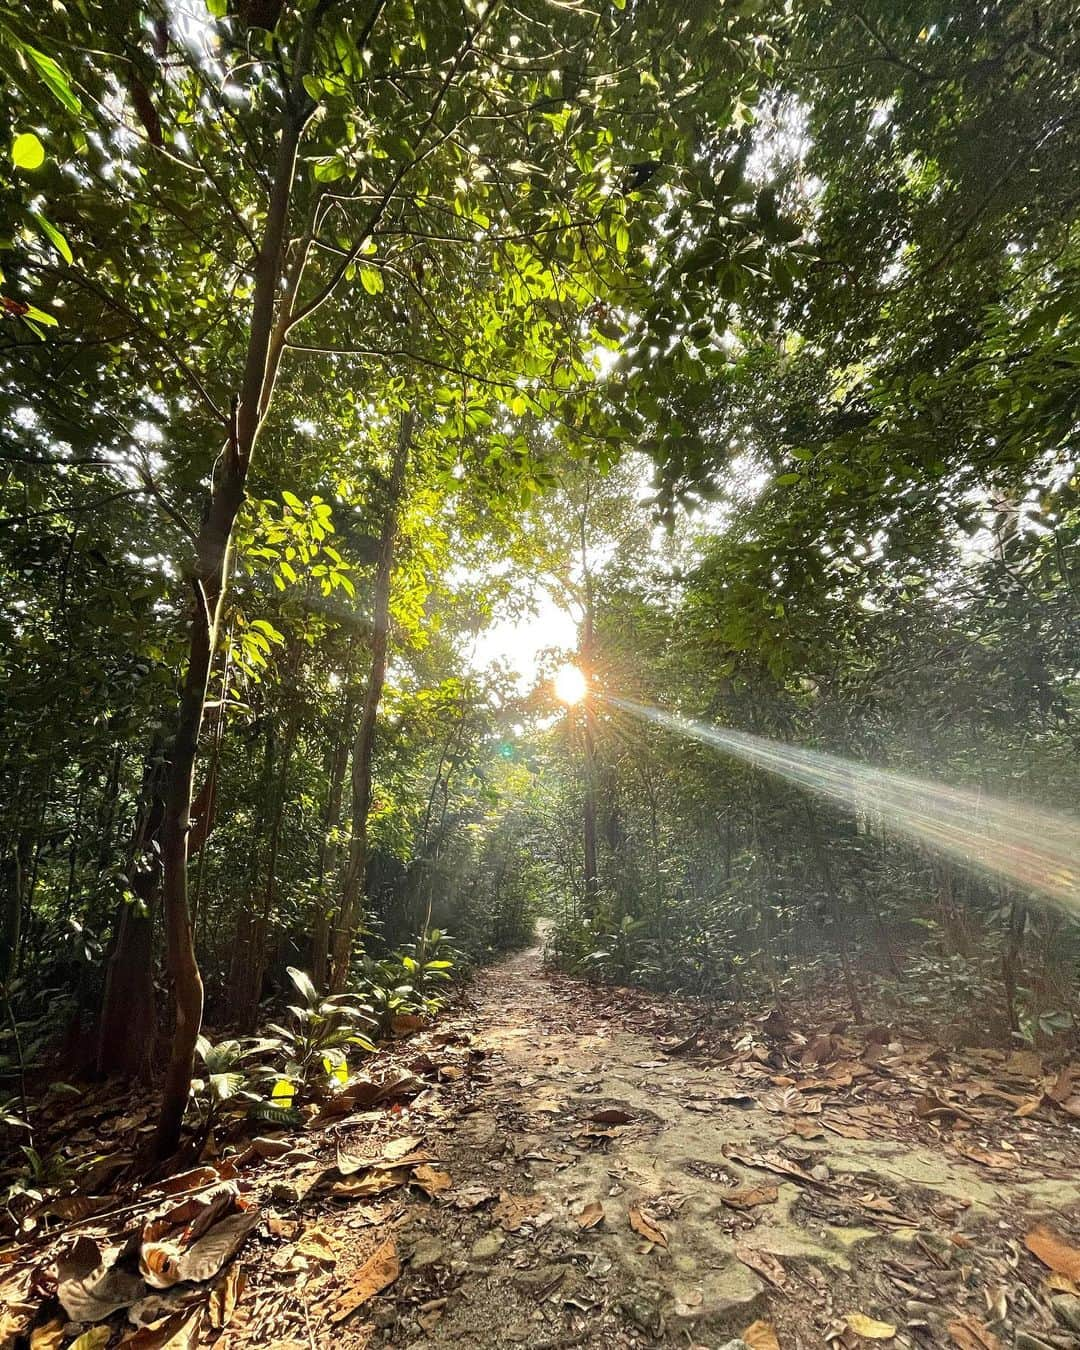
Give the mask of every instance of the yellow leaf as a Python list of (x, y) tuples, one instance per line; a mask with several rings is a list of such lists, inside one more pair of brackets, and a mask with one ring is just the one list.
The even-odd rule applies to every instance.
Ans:
[(893, 1338), (897, 1332), (897, 1326), (878, 1321), (861, 1313), (853, 1313), (846, 1315), (843, 1319), (848, 1328), (864, 1339), (887, 1340)]
[(780, 1345), (775, 1327), (772, 1323), (766, 1320), (759, 1319), (746, 1328), (741, 1334), (741, 1339), (753, 1350), (780, 1350)]

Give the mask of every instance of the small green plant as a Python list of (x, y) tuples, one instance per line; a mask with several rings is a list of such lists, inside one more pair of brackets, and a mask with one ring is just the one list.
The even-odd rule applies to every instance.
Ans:
[(355, 1047), (372, 1054), (376, 1048), (369, 1035), (378, 1025), (371, 1006), (359, 1003), (354, 995), (341, 995), (322, 998), (307, 973), (289, 966), (288, 974), (302, 1001), (289, 1005), (290, 1022), (286, 1025), (270, 1024), (268, 1030), (274, 1034), (258, 1043), (260, 1050), (277, 1050), (284, 1056), (285, 1064), (278, 1077), (292, 1083), (300, 1090), (306, 1089), (320, 1076), (342, 1079), (347, 1072), (346, 1065), (348, 1052)]

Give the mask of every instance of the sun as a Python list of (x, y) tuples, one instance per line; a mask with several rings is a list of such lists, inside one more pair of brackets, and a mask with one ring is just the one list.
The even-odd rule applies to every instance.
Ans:
[(558, 699), (568, 706), (575, 705), (583, 699), (588, 691), (588, 683), (584, 672), (578, 667), (572, 664), (565, 664), (557, 671), (554, 678), (554, 691)]

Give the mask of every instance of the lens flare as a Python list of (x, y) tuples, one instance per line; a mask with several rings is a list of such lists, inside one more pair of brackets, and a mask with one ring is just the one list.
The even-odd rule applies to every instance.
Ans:
[(588, 692), (588, 683), (584, 672), (578, 667), (572, 664), (565, 664), (556, 672), (553, 683), (555, 695), (560, 701), (568, 706), (572, 706), (580, 702)]
[(1041, 893), (1076, 914), (1080, 914), (1080, 822), (1068, 816), (856, 762), (825, 753), (701, 723), (656, 708), (608, 696), (605, 701), (641, 719), (716, 748), (857, 811), (877, 817), (884, 826), (978, 870), (1030, 892)]

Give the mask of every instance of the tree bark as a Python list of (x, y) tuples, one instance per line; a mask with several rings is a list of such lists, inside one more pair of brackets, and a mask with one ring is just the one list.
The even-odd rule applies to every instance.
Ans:
[(321, 993), (327, 985), (330, 936), (330, 918), (329, 889), (332, 877), (336, 881), (341, 847), (335, 835), (340, 823), (346, 769), (348, 764), (350, 741), (347, 729), (352, 725), (359, 693), (352, 680), (352, 649), (350, 645), (342, 710), (337, 736), (331, 753), (328, 791), (324, 823), (324, 831), (319, 853), (316, 902), (312, 925), (312, 980)]
[(240, 393), (234, 408), (228, 441), (219, 460), (207, 509), (195, 545), (196, 558), (191, 580), (193, 603), (188, 659), (169, 768), (162, 833), (163, 905), (168, 972), (172, 980), (175, 1024), (155, 1142), (159, 1160), (176, 1151), (188, 1100), (203, 1006), (203, 985), (195, 953), (188, 890), (188, 847), (194, 772), (210, 675), (228, 583), (228, 567), (234, 524), (245, 498), (245, 485), (256, 440), (268, 409), (287, 334), (291, 308), (303, 267), (302, 253), (281, 296), (287, 230), (300, 138), (311, 108), (302, 89), (317, 20), (313, 13), (301, 44), (281, 129), (272, 188), (260, 249), (255, 263), (252, 313)]
[(138, 903), (123, 901), (118, 908), (113, 941), (107, 964), (105, 986), (98, 1031), (97, 1070), (101, 1075), (121, 1075), (145, 1083), (152, 1078), (154, 1042), (157, 1025), (153, 979), (153, 936), (161, 882), (161, 866), (157, 849), (164, 809), (162, 785), (164, 767), (160, 743), (151, 748), (144, 771), (141, 799), (132, 841), (130, 887)]
[(353, 747), (352, 780), (352, 828), (349, 853), (334, 938), (331, 989), (338, 993), (344, 989), (349, 970), (352, 942), (363, 892), (368, 852), (368, 822), (372, 792), (372, 766), (377, 716), (385, 681), (389, 631), (389, 608), (393, 563), (401, 500), (415, 419), (411, 408), (402, 414), (381, 532), (373, 596), (371, 666), (361, 716)]

